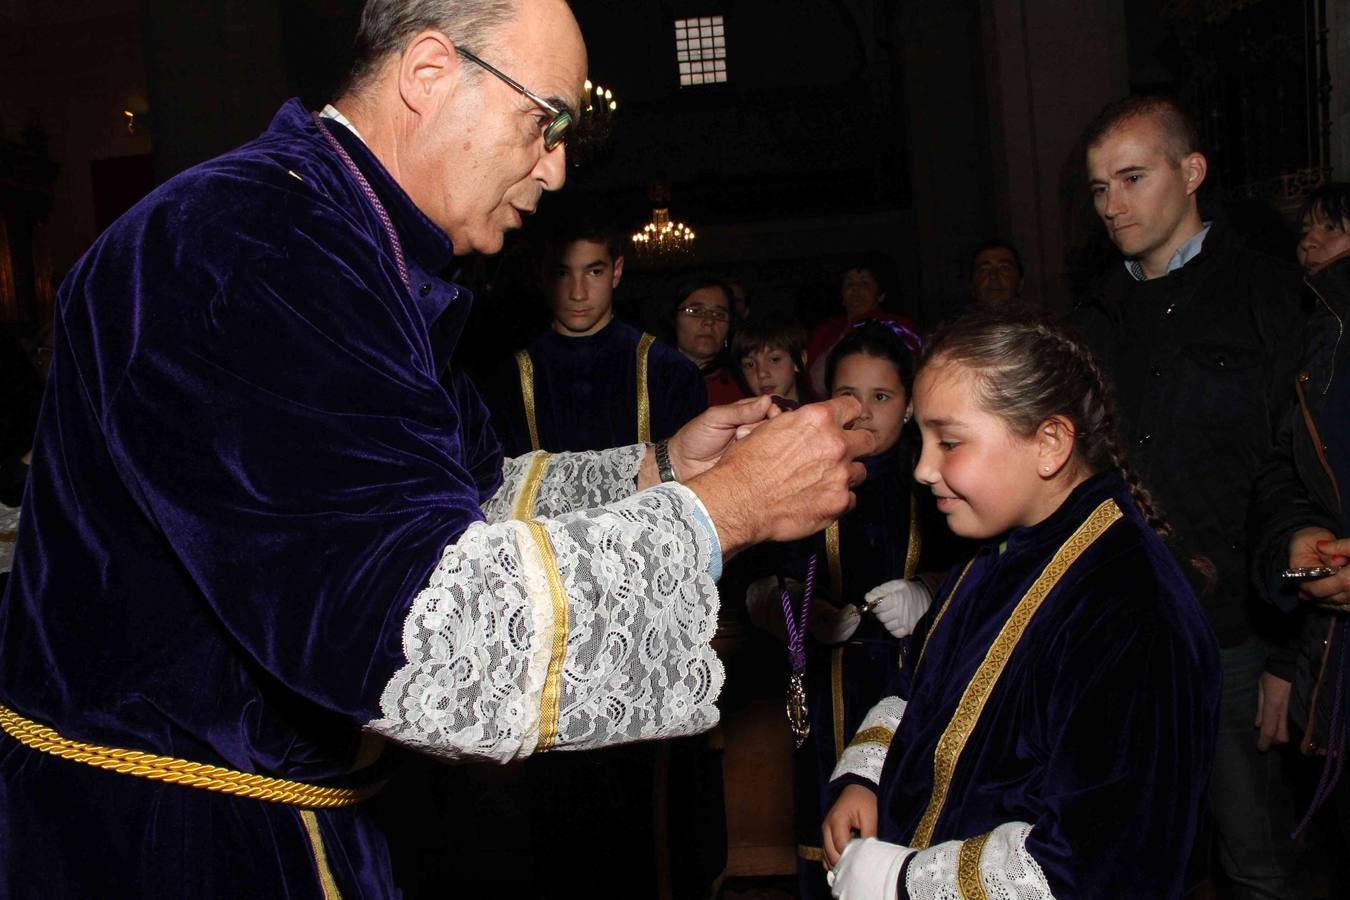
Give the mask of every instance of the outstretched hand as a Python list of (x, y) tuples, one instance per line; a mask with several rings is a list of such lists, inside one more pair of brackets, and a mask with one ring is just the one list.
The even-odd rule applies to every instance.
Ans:
[(711, 407), (681, 428), (669, 441), (668, 445), (673, 467), (682, 481), (687, 481), (703, 473), (717, 463), (727, 448), (746, 430), (781, 413), (767, 395), (742, 400), (728, 405)]
[[(767, 540), (782, 541), (795, 540), (818, 532), (851, 508), (855, 501), (851, 488), (865, 479), (865, 467), (855, 460), (875, 452), (877, 439), (871, 431), (844, 429), (861, 411), (855, 398), (844, 396), (775, 415), (753, 404), (718, 408), (722, 410), (742, 410), (741, 419), (751, 419), (756, 409), (769, 419), (738, 441), (727, 438), (714, 465), (685, 483), (698, 494), (712, 518), (726, 556), (747, 546)], [(681, 448), (683, 454), (713, 447), (705, 430), (702, 437)], [(768, 398), (761, 398), (755, 402), (769, 404)], [(722, 429), (733, 427), (728, 420)], [(753, 424), (742, 421), (735, 426)]]

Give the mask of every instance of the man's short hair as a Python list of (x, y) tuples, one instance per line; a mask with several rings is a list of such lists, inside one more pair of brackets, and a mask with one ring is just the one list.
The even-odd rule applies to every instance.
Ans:
[(1129, 120), (1139, 117), (1151, 117), (1161, 126), (1166, 136), (1166, 143), (1163, 150), (1170, 162), (1178, 166), (1184, 157), (1195, 152), (1201, 152), (1199, 133), (1194, 121), (1173, 98), (1162, 96), (1128, 96), (1105, 105), (1089, 124), (1083, 135), (1083, 146), (1089, 149), (1099, 145), (1109, 134)]
[[(517, 11), (517, 4), (510, 0), (366, 0), (355, 39), (353, 64), (340, 95), (356, 91), (363, 87), (386, 57), (403, 49), (409, 39), (425, 30), (439, 30), (449, 36), (454, 43), (474, 52), (480, 52), (484, 42), (493, 30), (511, 20)], [(471, 72), (478, 73), (478, 67), (470, 67)]]
[(625, 240), (610, 217), (601, 211), (589, 205), (563, 203), (554, 213), (548, 216), (543, 241), (544, 257), (545, 261), (575, 242), (586, 241), (603, 244), (609, 253), (612, 261), (617, 260), (625, 255)]
[(980, 254), (993, 249), (1005, 249), (1011, 254), (1020, 277), (1025, 276), (1024, 265), (1020, 252), (1016, 246), (1010, 242), (1002, 239), (995, 238), (984, 241), (977, 246), (970, 255), (972, 275)]

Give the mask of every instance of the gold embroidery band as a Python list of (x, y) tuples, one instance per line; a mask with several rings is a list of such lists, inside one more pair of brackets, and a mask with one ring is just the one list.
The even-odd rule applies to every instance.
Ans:
[(54, 730), (27, 719), (10, 709), (0, 705), (0, 729), (25, 746), (69, 760), (124, 774), (260, 800), (307, 808), (324, 809), (352, 806), (373, 795), (382, 787), (382, 783), (355, 789), (323, 787), (232, 770), (221, 767), (138, 751), (109, 747), (66, 739)]
[(341, 896), (331, 872), (328, 862), (326, 851), (316, 817), (310, 810), (300, 810), (300, 816), (310, 843), (316, 870), (323, 893), (324, 900), (340, 900)]
[(541, 450), (538, 433), (535, 404), (533, 367), (531, 358), (526, 350), (516, 351), (515, 360), (518, 368), (523, 406), (532, 450)]
[(797, 853), (798, 857), (804, 860), (814, 862), (824, 862), (823, 848), (808, 846), (799, 844), (797, 847)]
[(922, 540), (918, 518), (918, 502), (915, 493), (911, 490), (909, 494), (909, 535), (904, 570), (904, 578), (914, 578), (917, 574), (919, 560), (922, 549)]
[(840, 526), (837, 520), (828, 526), (825, 532), (828, 571), (830, 580), (831, 600), (836, 604), (843, 604), (842, 569), (840, 545)]
[(0, 543), (15, 543), (17, 539), (17, 531), (0, 531)]
[(538, 492), (551, 454), (541, 450), (532, 462), (516, 502), (513, 508), (512, 518), (523, 521), (528, 520), (533, 517)]
[(568, 632), (568, 610), (566, 596), (550, 540), (544, 527), (535, 520), (525, 523), (536, 544), (542, 559), (549, 587), (553, 616), (552, 638), (549, 661), (542, 693), (540, 721), (537, 749), (541, 751), (551, 748), (557, 742), (560, 710), (562, 678)]
[(880, 725), (858, 731), (849, 743), (850, 747), (871, 743), (889, 746), (895, 732)]
[(831, 652), (831, 688), (833, 708), (833, 726), (835, 749), (834, 759), (837, 761), (842, 754), (845, 744), (845, 716), (843, 692), (843, 665), (844, 649), (843, 645), (836, 645)]
[(980, 867), (980, 861), (985, 846), (990, 836), (989, 832), (962, 842), (958, 853), (957, 874), (957, 887), (962, 900), (989, 900), (983, 884)]
[(648, 372), (649, 351), (656, 339), (652, 334), (644, 333), (639, 341), (637, 349), (637, 419), (638, 429), (637, 442), (642, 443), (651, 443), (651, 423)]
[(1056, 552), (1052, 559), (1011, 612), (964, 691), (951, 721), (939, 739), (934, 756), (934, 785), (929, 804), (909, 845), (917, 849), (926, 849), (931, 841), (937, 820), (942, 811), (959, 758), (1010, 657), (1044, 599), (1073, 564), (1122, 514), (1113, 500), (1107, 499), (1100, 504)]

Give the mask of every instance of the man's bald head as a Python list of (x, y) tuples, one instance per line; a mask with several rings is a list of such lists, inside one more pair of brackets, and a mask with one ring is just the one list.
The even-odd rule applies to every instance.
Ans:
[(338, 95), (359, 93), (390, 55), (401, 52), (409, 40), (421, 32), (435, 30), (443, 32), (458, 44), (479, 51), (488, 46), (495, 30), (513, 18), (520, 8), (519, 0), (366, 0), (356, 38), (353, 65), (344, 89)]

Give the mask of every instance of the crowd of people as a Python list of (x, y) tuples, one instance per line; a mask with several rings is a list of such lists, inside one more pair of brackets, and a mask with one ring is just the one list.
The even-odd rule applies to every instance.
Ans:
[[(930, 897), (1183, 897), (1210, 881), (1228, 898), (1315, 897), (1307, 851), (1313, 832), (1332, 846), (1319, 885), (1350, 892), (1350, 790), (1344, 776), (1348, 669), (1342, 623), (1350, 608), (1350, 395), (1341, 344), (1350, 302), (1350, 183), (1325, 183), (1306, 198), (1296, 261), (1259, 253), (1199, 197), (1210, 166), (1188, 115), (1167, 97), (1112, 100), (1084, 130), (1084, 162), (1096, 210), (1121, 258), (1063, 318), (1030, 304), (1019, 250), (1001, 238), (971, 248), (968, 303), (928, 330), (903, 313), (892, 279), (874, 256), (840, 266), (837, 315), (808, 329), (786, 309), (756, 309), (753, 287), (698, 273), (673, 284), (661, 329), (617, 317), (625, 244), (595, 210), (554, 221), (537, 258), (550, 327), (472, 378), (455, 355), (469, 341), (471, 291), (445, 275), (465, 253), (490, 254), (566, 178), (565, 153), (587, 53), (566, 3), (367, 0), (349, 81), (320, 112), (288, 102), (258, 139), (167, 181), (104, 233), (63, 281), (50, 334), (50, 370), (4, 354), (0, 618), (0, 894), (7, 896), (418, 896), (398, 841), (454, 820), (498, 852), (429, 843), (486, 896), (713, 896), (727, 858), (716, 706), (729, 676), (714, 643), (739, 617), (775, 648), (787, 701), (781, 739), (793, 742), (799, 896), (872, 900)], [(398, 772), (418, 780), (406, 805), (371, 813), (372, 797)], [(440, 763), (509, 763), (503, 777)], [(468, 798), (497, 793), (491, 813)]]

